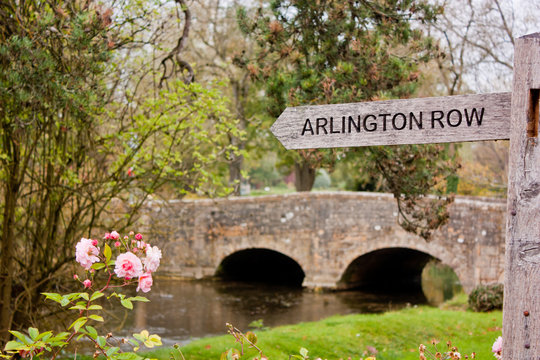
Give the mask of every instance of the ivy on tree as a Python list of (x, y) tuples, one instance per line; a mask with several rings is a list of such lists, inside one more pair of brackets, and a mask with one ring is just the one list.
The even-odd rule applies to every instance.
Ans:
[[(267, 112), (276, 119), (285, 108), (291, 106), (344, 103), (410, 97), (418, 87), (419, 65), (438, 55), (438, 49), (431, 39), (413, 26), (413, 22), (432, 22), (440, 9), (424, 2), (407, 0), (372, 1), (308, 0), (273, 0), (268, 7), (262, 7), (250, 16), (245, 9), (240, 9), (237, 14), (241, 30), (258, 44), (258, 50), (253, 58), (237, 57), (236, 62), (248, 69), (252, 77), (264, 86)], [(342, 151), (328, 150), (281, 151), (282, 160), (294, 167), (297, 191), (308, 191), (312, 188), (317, 168), (322, 167), (332, 168), (339, 157), (354, 162), (359, 171), (368, 171), (372, 177), (381, 176), (385, 179), (383, 190), (392, 192), (398, 201), (401, 216), (400, 221), (404, 228), (426, 238), (447, 219), (446, 206), (452, 199), (445, 195), (444, 180), (454, 172), (456, 166), (446, 146), (437, 145), (413, 146), (362, 148)], [(434, 191), (439, 197), (435, 200), (426, 201), (424, 195)]]

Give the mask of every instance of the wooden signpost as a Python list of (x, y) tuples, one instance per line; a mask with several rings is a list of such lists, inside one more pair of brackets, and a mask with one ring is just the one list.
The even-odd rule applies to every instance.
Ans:
[(510, 115), (511, 93), (495, 93), (491, 94), (468, 95), (400, 100), (379, 101), (360, 103), (306, 106), (287, 108), (271, 127), (271, 131), (287, 149), (354, 147), (380, 145), (417, 144), (509, 139), (510, 129)]
[(287, 149), (351, 147), (383, 145), (440, 143), (505, 139), (510, 139), (508, 201), (503, 318), (503, 359), (508, 360), (527, 360), (540, 359), (540, 147), (538, 139), (540, 104), (540, 32), (517, 39), (515, 44), (513, 93), (501, 93), (385, 101), (361, 103), (295, 107), (286, 109), (271, 127), (271, 131)]

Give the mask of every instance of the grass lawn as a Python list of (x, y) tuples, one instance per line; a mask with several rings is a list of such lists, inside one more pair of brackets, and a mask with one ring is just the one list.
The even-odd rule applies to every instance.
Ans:
[[(310, 359), (320, 358), (325, 359), (357, 359), (364, 356), (367, 347), (373, 347), (378, 351), (377, 360), (398, 359), (418, 359), (418, 345), (423, 342), (431, 349), (430, 340), (435, 339), (440, 340), (439, 350), (446, 350), (446, 341), (451, 340), (454, 346), (458, 347), (462, 355), (476, 352), (478, 359), (494, 359), (491, 351), (491, 347), (496, 338), (501, 335), (502, 319), (502, 312), (480, 313), (465, 311), (446, 310), (428, 307), (418, 307), (380, 314), (363, 314), (331, 317), (320, 321), (279, 327), (268, 330), (255, 331), (258, 336), (258, 345), (269, 359), (288, 359), (290, 354), (298, 354), (300, 347), (308, 348)], [(229, 335), (219, 337), (207, 338), (195, 341), (181, 348), (186, 360), (209, 359), (219, 359), (222, 352), (234, 346), (234, 338)], [(163, 348), (147, 355), (161, 359), (169, 359), (169, 349)], [(255, 351), (249, 350), (248, 355), (258, 355)]]

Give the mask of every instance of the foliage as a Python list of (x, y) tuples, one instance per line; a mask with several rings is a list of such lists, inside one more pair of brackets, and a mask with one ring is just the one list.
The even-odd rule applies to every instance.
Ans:
[(238, 128), (244, 130), (244, 137), (231, 137), (230, 142), (239, 148), (246, 151), (232, 157), (229, 163), (229, 173), (230, 185), (234, 187), (235, 196), (240, 194), (240, 183), (248, 180), (246, 175), (249, 159), (266, 157), (265, 133), (260, 129), (264, 113), (261, 109), (261, 103), (255, 93), (260, 90), (255, 87), (246, 68), (234, 64), (233, 59), (242, 52), (252, 54), (254, 45), (251, 39), (244, 37), (239, 28), (234, 15), (239, 6), (237, 1), (201, 0), (189, 5), (194, 15), (190, 45), (186, 50), (186, 56), (190, 57), (196, 64), (197, 78), (204, 82), (214, 79), (226, 80), (224, 95), (230, 99), (229, 106), (231, 115), (238, 123)]
[(461, 163), (461, 167), (458, 172), (459, 180), (458, 189), (458, 193), (464, 195), (499, 197), (505, 197), (507, 192), (508, 168), (508, 151), (509, 145), (508, 141), (501, 141), (495, 142), (491, 141), (487, 142), (465, 144), (460, 148)]
[(318, 172), (314, 182), (313, 188), (316, 189), (325, 189), (329, 188), (332, 184), (331, 179), (328, 173), (328, 172), (321, 168)]
[(144, 18), (149, 14), (144, 2), (119, 2), (125, 6), (113, 18), (113, 10), (94, 1), (32, 0), (20, 3), (14, 0), (0, 2), (0, 121), (0, 187), (0, 218), (2, 222), (0, 258), (1, 329), (0, 342), (8, 336), (6, 329), (19, 329), (38, 322), (48, 311), (37, 307), (39, 293), (65, 287), (59, 277), (73, 257), (70, 250), (74, 239), (87, 236), (101, 229), (114, 227), (121, 229), (134, 221), (137, 211), (148, 198), (170, 181), (175, 182), (178, 193), (198, 191), (208, 194), (223, 194), (228, 192), (223, 175), (228, 159), (237, 149), (229, 144), (229, 136), (241, 137), (235, 122), (230, 120), (226, 102), (219, 90), (220, 84), (204, 87), (196, 83), (186, 84), (171, 78), (159, 89), (155, 55), (161, 49)]
[[(63, 295), (56, 293), (43, 293), (46, 299), (58, 303), (65, 311), (72, 310), (72, 320), (66, 331), (55, 334), (51, 331), (39, 332), (38, 328), (30, 327), (27, 334), (16, 331), (9, 331), (16, 339), (8, 342), (4, 348), (4, 354), (0, 354), (2, 358), (28, 357), (33, 358), (47, 357), (53, 360), (71, 344), (79, 342), (83, 338), (89, 340), (95, 347), (94, 357), (103, 356), (107, 359), (130, 360), (144, 359), (135, 353), (143, 344), (147, 349), (162, 345), (159, 335), (151, 335), (145, 330), (133, 335), (133, 339), (116, 339), (111, 332), (101, 336), (94, 326), (105, 319), (98, 313), (103, 309), (99, 302), (100, 297), (117, 298), (123, 307), (133, 310), (133, 302), (148, 302), (144, 296), (127, 297), (116, 290), (138, 282), (137, 291), (149, 292), (152, 284), (152, 274), (158, 267), (162, 252), (155, 246), (153, 247), (142, 240), (142, 235), (132, 233), (122, 239), (116, 231), (106, 235), (100, 247), (98, 241), (84, 238), (76, 245), (76, 260), (85, 268), (84, 282), (77, 274), (73, 277), (87, 290)], [(122, 344), (129, 344), (133, 351), (127, 352), (121, 350)], [(130, 256), (128, 263), (120, 259)], [(118, 253), (116, 260), (112, 258), (114, 252)], [(77, 347), (69, 349), (77, 354)], [(115, 281), (114, 274), (122, 280)], [(98, 286), (99, 281), (103, 284)]]
[(265, 14), (261, 8), (253, 19), (249, 19), (245, 10), (240, 10), (238, 14), (241, 29), (255, 40), (260, 48), (255, 61), (247, 63), (248, 59), (237, 59), (238, 63), (245, 64), (254, 78), (266, 82), (269, 113), (275, 118), (288, 106), (330, 103), (352, 102), (360, 99), (371, 100), (382, 97), (401, 97), (410, 95), (415, 86), (417, 63), (429, 60), (433, 55), (433, 43), (410, 25), (413, 19), (432, 21), (437, 10), (424, 3), (397, 0), (381, 3), (326, 1), (286, 1), (279, 0), (271, 2), (272, 17)]
[[(437, 55), (438, 51), (430, 39), (412, 26), (413, 21), (432, 22), (439, 9), (422, 2), (400, 1), (377, 2), (307, 1), (275, 1), (271, 2), (269, 14), (262, 8), (252, 17), (244, 9), (238, 12), (239, 23), (244, 33), (256, 41), (259, 48), (254, 58), (240, 57), (236, 59), (237, 63), (246, 67), (254, 79), (265, 85), (265, 96), (268, 114), (275, 118), (288, 106), (351, 102), (406, 97), (414, 93), (419, 75), (418, 66)], [(281, 157), (285, 163), (294, 164), (297, 190), (306, 191), (312, 189), (317, 167), (324, 166), (332, 170), (338, 158), (346, 158), (355, 163), (356, 171), (366, 173), (371, 177), (381, 176), (385, 179), (384, 190), (392, 192), (400, 205), (401, 223), (406, 229), (428, 239), (432, 231), (447, 220), (446, 207), (452, 198), (439, 196), (436, 201), (427, 201), (423, 198), (435, 185), (442, 184), (456, 168), (447, 146), (424, 146), (375, 147), (350, 150), (345, 152), (333, 150), (305, 150), (284, 152)], [(439, 185), (437, 196), (445, 193), (446, 189)]]
[(490, 285), (480, 285), (475, 288), (469, 295), (468, 303), (470, 308), (478, 312), (485, 312), (494, 310), (498, 310), (502, 309), (503, 305), (503, 301), (504, 289), (503, 284), (492, 284)]

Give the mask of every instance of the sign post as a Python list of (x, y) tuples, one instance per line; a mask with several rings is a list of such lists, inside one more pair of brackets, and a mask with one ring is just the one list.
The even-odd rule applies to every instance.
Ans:
[(507, 222), (503, 318), (503, 359), (508, 360), (527, 360), (540, 359), (540, 148), (538, 136), (540, 105), (540, 32), (515, 40), (513, 93), (499, 93), (383, 101), (360, 103), (294, 107), (286, 109), (271, 127), (271, 131), (287, 149), (351, 147), (382, 145), (439, 143), (506, 139), (510, 139)]
[(508, 360), (513, 359), (540, 359), (540, 149), (538, 136), (540, 84), (540, 32), (517, 39), (515, 44), (510, 143), (509, 172), (507, 202), (508, 206), (507, 220), (503, 318), (503, 358)]

